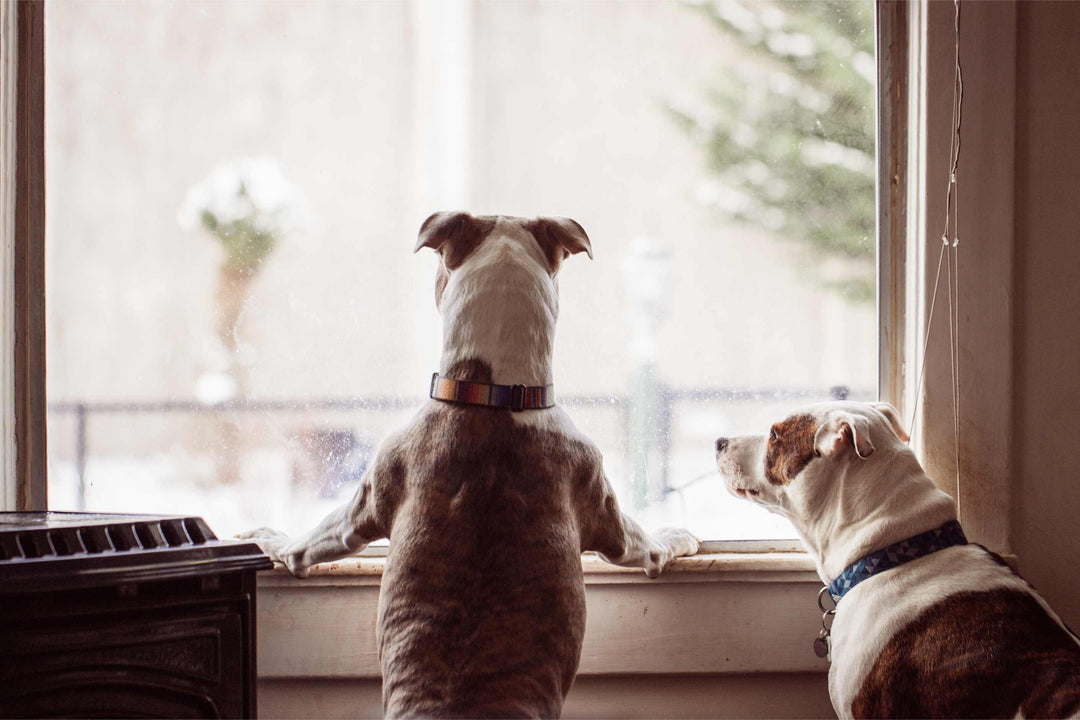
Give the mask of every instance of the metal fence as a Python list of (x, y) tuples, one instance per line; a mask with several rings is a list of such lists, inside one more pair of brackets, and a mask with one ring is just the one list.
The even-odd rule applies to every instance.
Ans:
[[(652, 402), (652, 422), (645, 430), (649, 437), (641, 437), (641, 427), (636, 434), (631, 420), (634, 401), (630, 396), (610, 395), (572, 395), (559, 398), (559, 403), (568, 409), (585, 408), (609, 410), (617, 414), (628, 458), (636, 456), (635, 446), (652, 448), (659, 456), (660, 471), (652, 480), (657, 486), (635, 488), (635, 494), (643, 498), (650, 493), (662, 496), (674, 490), (668, 483), (671, 457), (671, 430), (678, 413), (688, 406), (728, 405), (767, 401), (771, 403), (806, 402), (848, 399), (852, 394), (847, 386), (815, 389), (772, 388), (752, 389), (723, 388), (686, 390), (659, 386)], [(419, 407), (425, 400), (420, 397), (386, 396), (290, 400), (265, 400), (249, 399), (210, 404), (189, 400), (170, 400), (143, 402), (75, 401), (50, 402), (48, 408), (49, 416), (74, 418), (75, 425), (75, 462), (78, 486), (79, 509), (84, 509), (87, 459), (92, 450), (88, 446), (88, 425), (97, 417), (126, 415), (177, 414), (221, 416), (231, 413), (273, 414), (310, 411), (395, 412)], [(855, 397), (871, 397), (870, 393), (858, 392)]]

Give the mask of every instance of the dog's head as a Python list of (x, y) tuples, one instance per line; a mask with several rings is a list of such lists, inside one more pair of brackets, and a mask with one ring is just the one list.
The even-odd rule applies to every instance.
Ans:
[[(830, 497), (839, 491), (834, 481), (838, 478), (866, 475), (869, 483), (871, 474), (859, 472), (868, 468), (873, 457), (882, 449), (895, 450), (908, 439), (897, 411), (886, 403), (833, 402), (816, 405), (801, 410), (774, 424), (766, 435), (719, 438), (716, 442), (716, 459), (720, 474), (730, 492), (789, 518), (798, 528), (802, 515), (824, 510)], [(856, 492), (870, 494), (865, 488)]]
[(886, 403), (833, 402), (810, 406), (774, 424), (766, 435), (717, 439), (716, 458), (719, 471), (729, 491), (786, 517), (793, 524), (817, 563), (819, 574), (826, 583), (837, 577), (844, 567), (865, 554), (956, 519), (955, 502), (926, 475), (911, 449), (898, 412)]
[(522, 218), (502, 216), (474, 216), (464, 212), (437, 212), (427, 218), (421, 227), (414, 252), (426, 247), (436, 251), (441, 259), (436, 281), (436, 304), (442, 309), (444, 298), (466, 284), (462, 279), (486, 271), (501, 275), (511, 282), (520, 281), (525, 274), (550, 286), (557, 293), (556, 277), (564, 260), (573, 254), (584, 252), (592, 257), (591, 243), (584, 229), (573, 219), (557, 217)]
[[(564, 218), (527, 219), (501, 216), (474, 216), (462, 212), (434, 214), (423, 223), (415, 249), (433, 248), (441, 257), (436, 279), (436, 304), (443, 319), (443, 356), (440, 368), (454, 377), (492, 383), (538, 385), (551, 383), (554, 331), (559, 308), (557, 277), (563, 261), (573, 253), (592, 253), (590, 241), (583, 228), (575, 221)], [(480, 360), (488, 371), (477, 372), (475, 362)], [(474, 370), (463, 372), (463, 362)]]

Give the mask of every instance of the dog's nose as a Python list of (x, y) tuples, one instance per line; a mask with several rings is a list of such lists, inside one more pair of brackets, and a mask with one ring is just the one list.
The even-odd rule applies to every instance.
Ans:
[(725, 437), (719, 437), (715, 442), (716, 453), (722, 452), (725, 450), (728, 444), (728, 439)]

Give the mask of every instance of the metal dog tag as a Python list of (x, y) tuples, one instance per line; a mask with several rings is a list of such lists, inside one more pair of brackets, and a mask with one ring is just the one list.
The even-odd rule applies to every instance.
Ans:
[(819, 633), (819, 637), (815, 639), (813, 645), (815, 654), (818, 658), (825, 659), (829, 658), (830, 652), (829, 631), (823, 628)]

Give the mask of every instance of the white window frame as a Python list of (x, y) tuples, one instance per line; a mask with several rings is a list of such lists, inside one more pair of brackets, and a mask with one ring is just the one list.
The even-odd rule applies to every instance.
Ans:
[[(961, 156), (961, 307), (979, 312), (960, 312), (962, 520), (970, 538), (1000, 552), (1010, 553), (1016, 2), (964, 3), (961, 44), (965, 71), (963, 146)], [(826, 666), (807, 650), (820, 622), (814, 599), (820, 584), (810, 559), (785, 543), (706, 545), (710, 554), (678, 562), (659, 580), (584, 559), (590, 615), (581, 672), (584, 677), (611, 673), (825, 672)], [(938, 249), (927, 238), (941, 237), (952, 80), (953, 4), (878, 0), (880, 96), (893, 99), (879, 113), (880, 395), (911, 417)], [(27, 361), (32, 349), (21, 346), (11, 336), (27, 296), (44, 297), (43, 288), (27, 288), (15, 281), (25, 276), (27, 251), (40, 252), (44, 227), (28, 229), (13, 219), (13, 208), (44, 190), (18, 176), (12, 154), (43, 164), (43, 132), (14, 148), (12, 125), (23, 105), (39, 101), (21, 80), (12, 99), (15, 56), (39, 53), (44, 49), (20, 25), (16, 43), (31, 37), (29, 48), (13, 46), (15, 13), (35, 13), (39, 23), (41, 2), (3, 3), (3, 255), (0, 256), (0, 289), (3, 290), (3, 509), (42, 509), (44, 502), (44, 365)], [(354, 558), (316, 571), (316, 577), (300, 582), (278, 572), (260, 578), (259, 677), (269, 686), (316, 677), (378, 680), (378, 662), (372, 633), (381, 571), (381, 558)], [(956, 493), (947, 316), (942, 312), (931, 335), (919, 408), (920, 451), (929, 472), (948, 491)], [(44, 335), (44, 315), (29, 314), (31, 334)], [(24, 431), (41, 438), (39, 445), (23, 445)]]

